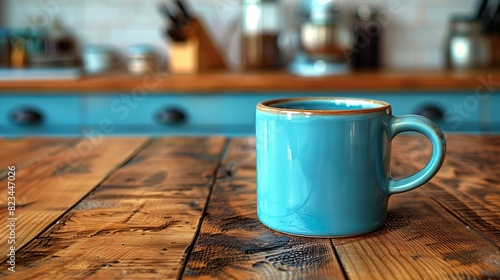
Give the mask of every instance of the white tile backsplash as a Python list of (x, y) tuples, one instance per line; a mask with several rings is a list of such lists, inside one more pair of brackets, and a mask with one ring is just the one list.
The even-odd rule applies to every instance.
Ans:
[[(168, 42), (162, 36), (161, 31), (166, 26), (165, 21), (157, 11), (158, 0), (0, 0), (1, 14), (0, 12), (1, 23), (10, 28), (18, 28), (27, 22), (41, 21), (46, 25), (48, 19), (59, 18), (75, 35), (81, 44), (113, 44), (124, 52), (129, 45), (141, 43), (153, 44), (165, 55)], [(384, 29), (382, 58), (385, 66), (393, 68), (439, 68), (444, 65), (443, 46), (448, 26), (448, 21), (451, 15), (473, 13), (478, 1), (462, 0), (339, 0), (348, 18), (359, 4), (367, 4), (382, 10), (386, 16), (388, 24)], [(237, 27), (240, 18), (241, 0), (189, 0), (188, 4), (191, 10), (202, 19), (213, 38), (230, 60), (237, 64), (238, 51), (233, 49), (239, 45), (233, 36), (238, 36)], [(292, 27), (297, 18), (293, 11), (301, 0), (284, 0), (284, 21)]]

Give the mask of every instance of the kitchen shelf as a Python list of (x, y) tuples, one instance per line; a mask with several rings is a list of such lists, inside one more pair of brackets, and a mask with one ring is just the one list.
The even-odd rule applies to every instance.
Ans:
[(73, 80), (50, 80), (0, 81), (0, 94), (5, 93), (11, 94), (16, 91), (27, 91), (39, 93), (63, 94), (69, 91), (76, 92), (83, 94), (102, 92), (108, 93), (139, 90), (161, 94), (172, 92), (205, 93), (222, 92), (238, 93), (280, 91), (330, 91), (343, 90), (354, 91), (358, 90), (383, 91), (398, 93), (410, 90), (464, 90), (475, 89), (485, 81), (500, 81), (500, 70), (492, 70), (488, 71), (460, 73), (454, 72), (428, 72), (423, 71), (405, 72), (390, 71), (374, 72), (363, 72), (327, 77), (298, 77), (285, 72), (265, 72), (245, 73), (227, 72), (207, 73), (191, 75), (176, 75), (165, 73), (154, 73), (142, 75), (133, 75), (126, 73), (114, 73), (92, 76), (86, 76)]

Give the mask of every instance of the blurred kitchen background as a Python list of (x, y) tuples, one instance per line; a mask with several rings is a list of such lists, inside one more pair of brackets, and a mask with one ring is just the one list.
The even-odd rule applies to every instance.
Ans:
[[(1, 0), (0, 23), (2, 27), (13, 30), (36, 26), (48, 29), (53, 28), (53, 20), (58, 20), (60, 25), (76, 39), (80, 47), (87, 45), (104, 45), (114, 48), (124, 56), (129, 46), (140, 44), (153, 46), (163, 62), (166, 58), (169, 42), (161, 31), (170, 24), (158, 11), (158, 0), (89, 0), (85, 1), (71, 0)], [(347, 32), (352, 31), (356, 12), (360, 6), (365, 5), (382, 15), (380, 21), (383, 29), (380, 34), (380, 65), (385, 68), (396, 69), (439, 69), (445, 67), (446, 46), (452, 17), (459, 15), (475, 15), (481, 1), (461, 0), (341, 0), (337, 2), (340, 8), (341, 24), (346, 27)], [(192, 13), (202, 20), (209, 34), (226, 58), (232, 68), (237, 69), (241, 66), (239, 42), (241, 38), (242, 0), (191, 0), (186, 3)], [(300, 0), (287, 0), (282, 3), (281, 31), (296, 27), (301, 23), (298, 14)], [(343, 41), (347, 44), (354, 39), (347, 36)]]
[(500, 82), (500, 0), (161, 0), (0, 0), (0, 136), (47, 135), (69, 136), (119, 134), (129, 135), (200, 134), (253, 135), (256, 103), (267, 99), (310, 96), (348, 96), (385, 100), (393, 105), (395, 115), (414, 113), (430, 117), (447, 132), (500, 133), (500, 96), (497, 91)]

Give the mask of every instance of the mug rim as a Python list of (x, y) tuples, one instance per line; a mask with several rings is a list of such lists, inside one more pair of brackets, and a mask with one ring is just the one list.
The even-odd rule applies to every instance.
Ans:
[[(341, 97), (302, 97), (300, 98), (285, 98), (268, 100), (260, 102), (257, 106), (257, 110), (265, 112), (274, 113), (289, 112), (296, 113), (304, 113), (318, 115), (343, 115), (360, 114), (378, 112), (386, 112), (391, 113), (391, 106), (388, 102), (365, 98)], [(315, 100), (323, 101), (344, 100), (362, 101), (365, 102), (380, 105), (380, 106), (372, 108), (342, 110), (331, 110), (327, 109), (323, 110), (307, 109), (297, 109), (287, 108), (273, 107), (279, 104), (290, 102), (299, 101), (313, 101)]]

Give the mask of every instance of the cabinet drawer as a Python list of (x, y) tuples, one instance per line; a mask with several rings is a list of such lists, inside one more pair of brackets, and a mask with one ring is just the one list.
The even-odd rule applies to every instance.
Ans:
[(121, 133), (160, 134), (167, 133), (190, 134), (254, 134), (255, 104), (265, 100), (281, 98), (317, 96), (317, 97), (334, 96), (367, 98), (387, 101), (392, 105), (394, 115), (415, 114), (422, 114), (432, 119), (445, 131), (457, 132), (478, 131), (482, 120), (481, 113), (486, 105), (482, 100), (474, 99), (474, 94), (467, 92), (404, 92), (400, 93), (370, 92), (339, 92), (291, 92), (265, 93), (245, 92), (217, 94), (173, 94), (134, 96), (129, 93), (86, 96), (85, 101), (86, 115), (85, 124), (94, 127), (104, 124), (107, 128), (112, 127), (111, 133)]
[(175, 125), (204, 124), (220, 124), (222, 111), (220, 113), (221, 102), (220, 98), (216, 96), (200, 95), (150, 95), (139, 98), (127, 93), (119, 94), (97, 96), (87, 96), (85, 104), (87, 113), (86, 123), (92, 125), (96, 125), (104, 120), (115, 125), (164, 125), (168, 124)]
[(497, 93), (495, 94), (492, 93), (489, 97), (489, 109), (488, 107), (489, 119), (488, 125), (489, 132), (500, 133), (500, 94)]
[(423, 115), (431, 119), (442, 128), (445, 132), (477, 132), (481, 127), (480, 123), (485, 121), (483, 114), (487, 107), (487, 102), (476, 97), (473, 92), (465, 91), (454, 92), (415, 92), (387, 93), (379, 92), (355, 94), (356, 96), (381, 100), (390, 103), (393, 109), (393, 114), (397, 116), (407, 114), (416, 114)]
[(11, 95), (0, 95), (0, 120), (1, 134), (6, 136), (47, 134), (52, 135), (77, 135), (79, 132), (79, 126), (82, 120), (82, 112), (79, 96), (69, 94), (61, 96), (42, 96), (38, 94), (13, 94)]
[(129, 93), (86, 96), (85, 101), (86, 114), (85, 125), (94, 128), (106, 125), (108, 133), (119, 134), (163, 134), (167, 133), (182, 134), (207, 134), (248, 135), (254, 133), (254, 120), (256, 103), (277, 96), (266, 94), (260, 95), (239, 93), (235, 94), (180, 94), (148, 95), (141, 98), (135, 97)]

